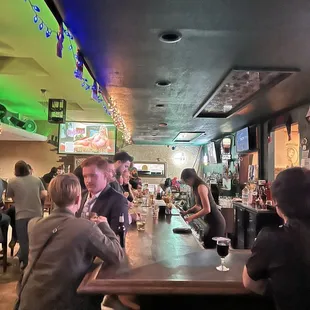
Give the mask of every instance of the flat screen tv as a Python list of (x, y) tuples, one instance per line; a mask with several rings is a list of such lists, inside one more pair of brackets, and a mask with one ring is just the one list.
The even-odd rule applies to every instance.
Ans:
[(59, 124), (59, 135), (58, 142), (59, 140), (58, 152), (61, 154), (90, 155), (114, 155), (116, 147), (116, 129), (113, 123), (99, 123), (77, 122), (67, 122), (64, 124)]
[(247, 127), (241, 130), (240, 130), (236, 133), (236, 137), (235, 141), (236, 145), (236, 152), (239, 153), (246, 152), (250, 150), (250, 143), (249, 132), (249, 128)]
[(216, 149), (215, 144), (216, 143), (212, 142), (208, 144), (207, 145), (207, 150), (208, 160), (209, 164), (216, 164), (218, 163)]

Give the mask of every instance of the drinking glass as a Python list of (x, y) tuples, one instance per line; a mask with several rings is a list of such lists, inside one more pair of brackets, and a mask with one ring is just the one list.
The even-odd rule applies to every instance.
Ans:
[(138, 213), (137, 216), (136, 222), (137, 230), (140, 231), (145, 231), (146, 221), (146, 214), (144, 214)]
[(148, 204), (148, 197), (147, 196), (143, 196), (142, 199), (142, 204), (143, 206), (147, 206)]
[(230, 238), (225, 238), (219, 237), (217, 238), (216, 239), (217, 245), (216, 250), (217, 248), (217, 252), (221, 259), (221, 265), (215, 268), (217, 269), (217, 270), (222, 272), (225, 271), (229, 271), (229, 268), (225, 266), (225, 258), (229, 253)]
[(154, 219), (158, 219), (159, 209), (159, 207), (155, 205), (152, 207), (152, 211), (153, 217)]

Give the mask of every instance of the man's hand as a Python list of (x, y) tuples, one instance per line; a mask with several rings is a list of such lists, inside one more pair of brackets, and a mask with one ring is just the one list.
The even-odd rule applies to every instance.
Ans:
[(108, 222), (107, 218), (103, 216), (99, 216), (97, 220), (97, 222), (98, 224), (103, 222), (108, 223)]
[(129, 192), (124, 192), (124, 197), (127, 198), (129, 197)]

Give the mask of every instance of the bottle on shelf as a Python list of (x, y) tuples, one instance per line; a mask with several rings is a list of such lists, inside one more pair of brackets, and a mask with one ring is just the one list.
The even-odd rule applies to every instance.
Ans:
[(249, 193), (249, 189), (248, 184), (245, 183), (245, 186), (243, 190), (242, 191), (242, 203), (244, 204), (248, 204)]
[(125, 246), (125, 239), (126, 229), (124, 223), (124, 214), (122, 213), (119, 218), (119, 224), (117, 234), (118, 234), (121, 247), (124, 248)]

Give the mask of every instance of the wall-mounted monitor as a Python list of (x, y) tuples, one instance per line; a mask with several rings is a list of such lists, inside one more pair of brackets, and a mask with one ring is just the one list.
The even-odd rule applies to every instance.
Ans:
[(116, 147), (116, 129), (113, 123), (99, 123), (77, 122), (67, 122), (64, 124), (59, 124), (59, 142), (58, 151), (60, 154), (91, 155), (114, 155)]
[(215, 143), (213, 142), (209, 142), (211, 143), (207, 144), (207, 150), (208, 160), (209, 164), (217, 164), (218, 162), (216, 150)]
[(250, 150), (249, 132), (249, 128), (247, 127), (243, 129), (238, 131), (236, 134), (235, 142), (236, 146), (236, 149), (237, 153), (246, 152)]

